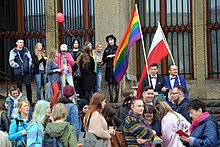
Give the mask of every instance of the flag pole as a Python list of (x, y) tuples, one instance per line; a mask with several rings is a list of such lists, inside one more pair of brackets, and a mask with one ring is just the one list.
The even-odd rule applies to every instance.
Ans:
[[(159, 21), (158, 20), (158, 25), (161, 30), (163, 37), (164, 40), (167, 48), (168, 48), (168, 51), (170, 55), (172, 61), (174, 65), (176, 65), (173, 57), (169, 47), (168, 44), (167, 40), (166, 39), (163, 31)], [(181, 85), (178, 73), (177, 76), (177, 77), (179, 85)]]
[(144, 54), (145, 63), (146, 69), (147, 70), (148, 80), (149, 86), (151, 86), (150, 78), (149, 73), (148, 65), (147, 60), (146, 52), (144, 43), (143, 36), (141, 28), (139, 16), (137, 4), (135, 4), (135, 5), (137, 12), (138, 19), (139, 21), (138, 20), (139, 24), (138, 22), (139, 25), (141, 36), (142, 47)]

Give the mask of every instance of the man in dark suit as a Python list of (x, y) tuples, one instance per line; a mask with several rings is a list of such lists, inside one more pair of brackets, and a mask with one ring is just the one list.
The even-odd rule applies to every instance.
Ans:
[(145, 87), (148, 86), (152, 86), (156, 95), (158, 94), (162, 94), (166, 95), (166, 91), (167, 91), (166, 85), (163, 78), (159, 75), (158, 74), (158, 65), (155, 63), (154, 63), (150, 65), (149, 74), (150, 81), (151, 85), (149, 85), (149, 81), (148, 76), (144, 78), (142, 84), (141, 93), (143, 92)]
[(170, 65), (169, 67), (169, 71), (170, 75), (169, 75), (164, 78), (165, 84), (166, 82), (166, 87), (170, 90), (174, 88), (175, 86), (179, 85), (183, 86), (186, 91), (185, 97), (188, 98), (188, 92), (186, 84), (186, 82), (183, 76), (179, 76), (178, 73), (178, 67), (175, 65)]

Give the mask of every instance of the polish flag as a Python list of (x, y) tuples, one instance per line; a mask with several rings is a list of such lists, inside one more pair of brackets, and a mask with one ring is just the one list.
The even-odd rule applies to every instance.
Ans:
[[(153, 63), (157, 63), (161, 61), (164, 57), (168, 55), (170, 52), (166, 39), (164, 36), (163, 31), (161, 27), (159, 21), (158, 23), (158, 27), (155, 33), (150, 49), (147, 59), (147, 61), (148, 69), (149, 69), (151, 64)], [(137, 93), (138, 98), (140, 97), (141, 93), (142, 82), (143, 80), (147, 75), (147, 73), (146, 66), (144, 66), (141, 77), (139, 81)]]

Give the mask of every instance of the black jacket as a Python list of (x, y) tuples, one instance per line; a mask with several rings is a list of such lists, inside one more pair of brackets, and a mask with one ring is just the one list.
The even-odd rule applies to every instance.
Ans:
[(81, 85), (82, 89), (87, 90), (95, 90), (95, 65), (94, 60), (90, 55), (90, 61), (87, 66), (83, 67), (83, 59), (80, 60), (79, 64), (81, 72)]
[(39, 60), (37, 56), (34, 54), (32, 54), (32, 59), (33, 65), (32, 63), (33, 73), (31, 74), (39, 74), (39, 66), (41, 62), (43, 62), (44, 68), (45, 70), (46, 62), (46, 61), (43, 57)]
[(0, 115), (1, 115), (0, 118), (0, 130), (4, 132), (8, 132), (9, 130), (10, 123), (7, 115), (6, 112), (3, 111)]
[(113, 79), (113, 83), (115, 81), (114, 78), (113, 67), (114, 69), (113, 64), (114, 58), (108, 58), (107, 56), (111, 54), (115, 54), (118, 47), (117, 45), (113, 45), (113, 46), (108, 45), (106, 49), (104, 51), (102, 61), (103, 61), (103, 65), (106, 64), (105, 75), (105, 80), (108, 82), (112, 82)]
[(173, 110), (179, 113), (186, 118), (187, 121), (191, 123), (191, 120), (189, 112), (187, 110), (187, 106), (189, 103), (190, 102), (189, 99), (185, 98), (179, 103), (181, 104), (176, 103), (172, 106)]
[[(156, 85), (154, 91), (157, 92), (159, 93), (157, 94), (162, 94), (166, 95), (167, 92), (164, 92), (160, 90), (166, 85), (164, 80), (161, 76), (157, 74)], [(145, 87), (148, 86), (149, 86), (148, 77), (145, 77), (143, 80), (142, 84), (141, 93), (143, 92)], [(150, 80), (151, 85), (152, 85), (152, 81)], [(151, 76), (150, 77), (151, 79)]]

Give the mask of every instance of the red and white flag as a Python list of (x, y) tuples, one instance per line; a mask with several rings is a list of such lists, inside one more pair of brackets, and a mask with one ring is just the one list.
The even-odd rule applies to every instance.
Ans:
[[(159, 21), (158, 23), (158, 27), (155, 33), (150, 49), (147, 59), (147, 61), (148, 69), (149, 69), (151, 64), (153, 63), (157, 63), (161, 61), (164, 57), (170, 53), (169, 47), (167, 43), (166, 38), (164, 36), (163, 31), (161, 27)], [(137, 93), (138, 98), (140, 97), (141, 93), (142, 82), (143, 80), (147, 75), (147, 73), (146, 66), (144, 66), (141, 77), (139, 81)]]

